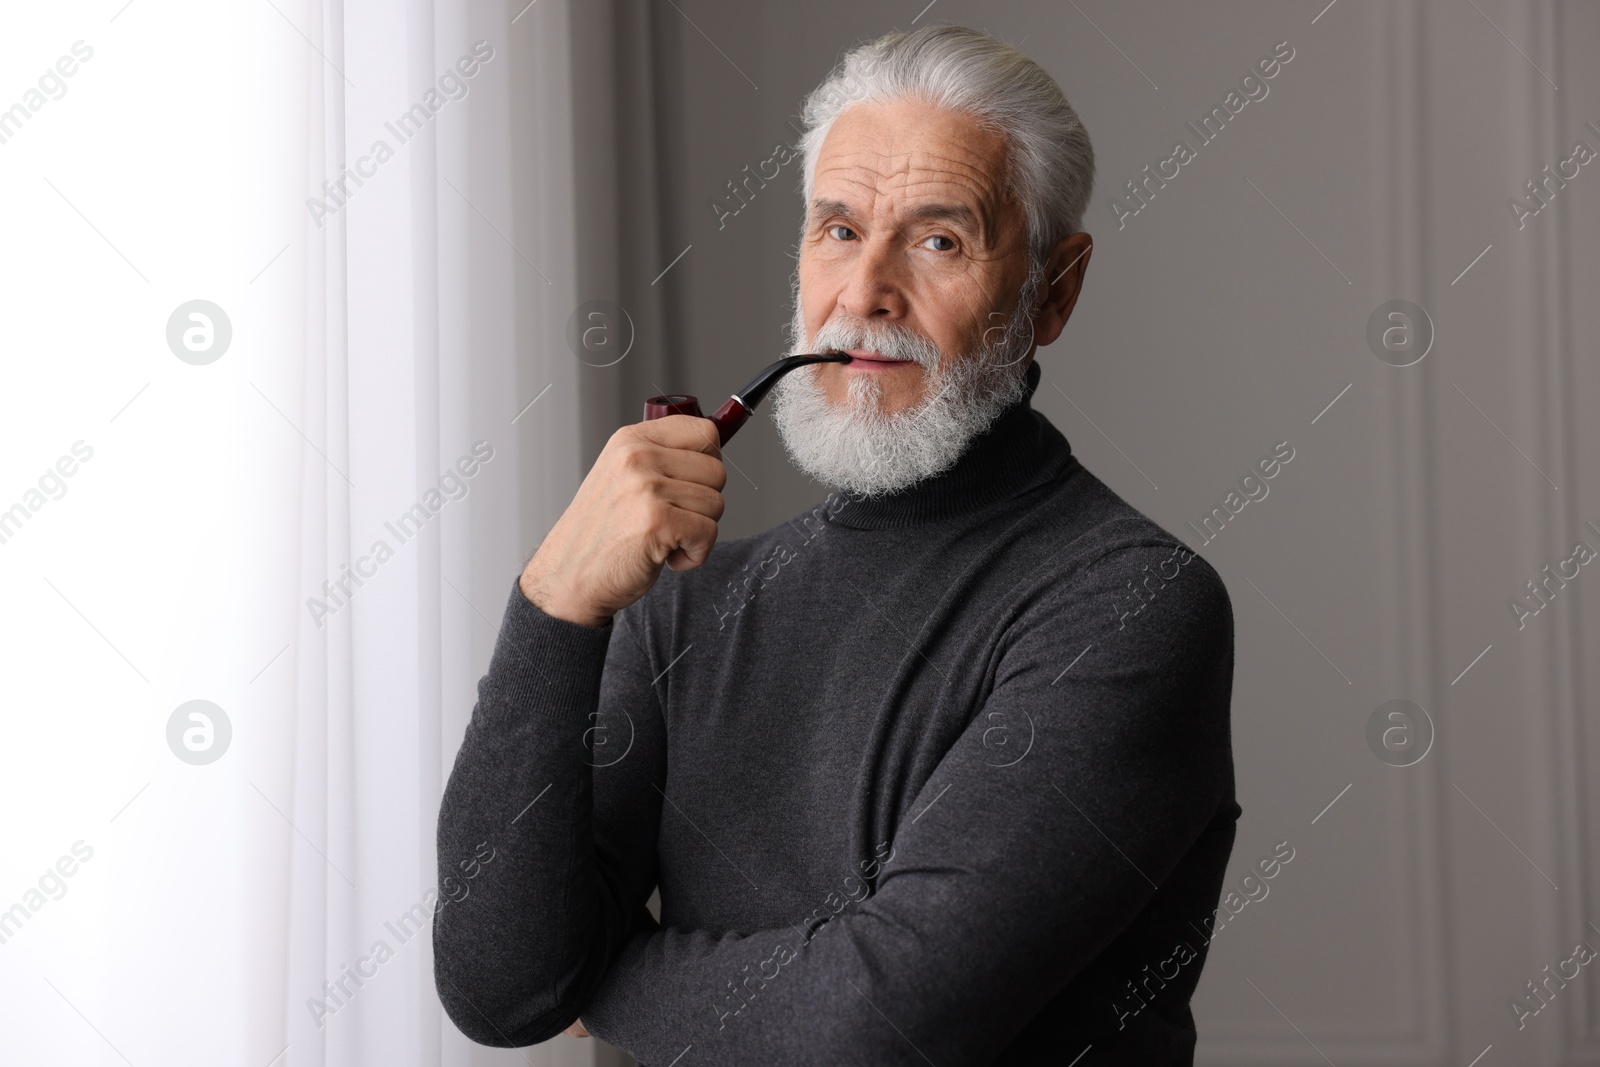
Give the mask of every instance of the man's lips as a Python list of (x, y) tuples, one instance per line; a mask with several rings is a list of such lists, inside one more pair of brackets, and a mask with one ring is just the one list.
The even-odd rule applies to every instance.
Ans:
[(848, 366), (877, 370), (892, 368), (898, 366), (918, 366), (915, 360), (906, 360), (894, 359), (875, 351), (863, 349), (843, 350), (848, 355), (852, 357), (852, 361)]

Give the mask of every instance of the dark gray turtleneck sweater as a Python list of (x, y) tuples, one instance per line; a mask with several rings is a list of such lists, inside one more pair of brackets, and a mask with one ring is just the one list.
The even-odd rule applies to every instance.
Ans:
[[(820, 507), (757, 535), (718, 544), (701, 568), (663, 573), (652, 591), (599, 628), (549, 617), (513, 587), (494, 653), (443, 797), (437, 832), (441, 903), (434, 917), (436, 987), (450, 1017), (473, 1040), (496, 1047), (535, 1044), (575, 1020), (654, 1067), (724, 1064), (1059, 1064), (1160, 1066), (1190, 1064), (1196, 1035), (1189, 1003), (1203, 964), (1237, 820), (1229, 724), (1233, 639), (1230, 599), (1216, 571), (1082, 467), (1059, 431), (1024, 398), (977, 438), (952, 470), (883, 499), (832, 496)], [(645, 906), (659, 883), (660, 924)]]

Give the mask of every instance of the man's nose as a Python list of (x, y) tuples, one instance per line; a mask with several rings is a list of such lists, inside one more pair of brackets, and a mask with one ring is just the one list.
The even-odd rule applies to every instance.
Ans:
[(860, 249), (849, 268), (849, 274), (840, 297), (840, 303), (846, 311), (860, 319), (888, 318), (902, 319), (907, 311), (905, 287), (905, 240), (892, 229), (862, 241)]

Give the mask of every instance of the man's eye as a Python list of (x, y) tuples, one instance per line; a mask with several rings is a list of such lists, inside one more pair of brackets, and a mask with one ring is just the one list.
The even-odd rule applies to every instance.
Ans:
[(854, 233), (847, 226), (840, 224), (836, 224), (828, 227), (826, 232), (840, 240), (848, 240), (848, 237), (838, 236), (834, 231), (843, 231), (844, 234), (850, 235)]
[(948, 243), (948, 247), (930, 249), (934, 251), (951, 251), (956, 247), (955, 242), (951, 239), (943, 235), (934, 235), (924, 240), (923, 243), (925, 247), (929, 241), (940, 241)]

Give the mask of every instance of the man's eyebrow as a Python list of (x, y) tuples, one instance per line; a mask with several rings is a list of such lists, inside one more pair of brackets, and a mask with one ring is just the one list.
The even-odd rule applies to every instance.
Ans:
[(913, 220), (941, 220), (957, 225), (964, 226), (975, 233), (982, 234), (983, 227), (976, 214), (964, 204), (942, 204), (934, 203), (910, 209), (906, 213), (907, 218)]
[(852, 209), (841, 200), (833, 199), (817, 199), (812, 202), (811, 211), (811, 217), (815, 219), (832, 215), (839, 215), (852, 219), (856, 217)]

